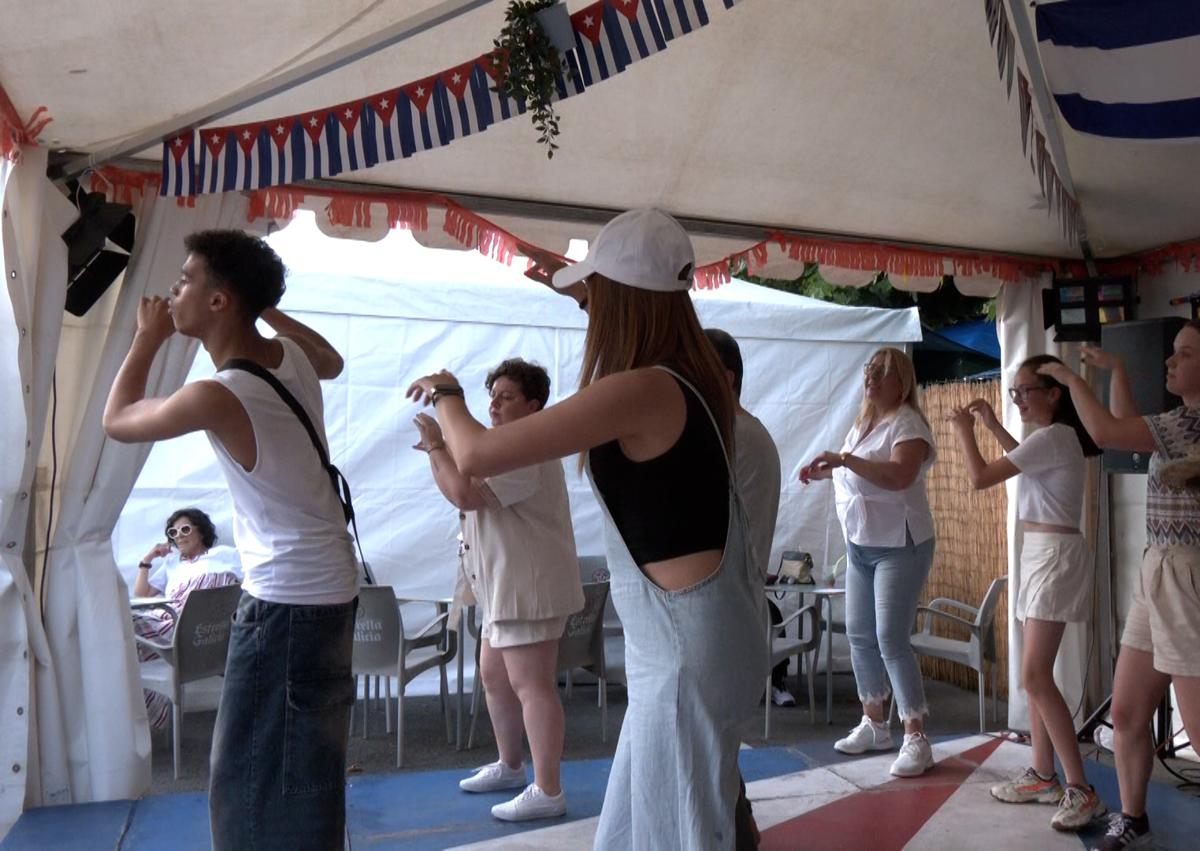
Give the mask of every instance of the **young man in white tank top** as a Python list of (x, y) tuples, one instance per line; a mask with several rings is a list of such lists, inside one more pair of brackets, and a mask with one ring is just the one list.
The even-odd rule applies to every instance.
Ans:
[[(325, 444), (320, 380), (335, 378), (343, 368), (342, 358), (322, 336), (275, 309), (284, 291), (284, 265), (267, 243), (238, 231), (203, 231), (186, 237), (187, 258), (168, 299), (146, 298), (140, 303), (134, 340), (110, 392), (103, 420), (107, 434), (120, 442), (152, 442), (196, 431), (206, 431), (228, 483), (234, 504), (234, 536), (244, 567), (243, 593), (231, 633), (224, 687), (214, 733), (209, 803), (214, 848), (342, 847), (345, 817), (344, 773), (347, 730), (354, 689), (350, 668), (357, 589), (357, 568), (340, 501), (304, 425), (266, 380), (240, 369), (220, 370), (212, 380), (191, 382), (166, 398), (145, 398), (146, 381), (156, 353), (175, 331), (198, 339), (218, 367), (232, 359), (246, 359), (268, 369), (298, 400)], [(255, 327), (259, 317), (278, 333), (266, 339)]]

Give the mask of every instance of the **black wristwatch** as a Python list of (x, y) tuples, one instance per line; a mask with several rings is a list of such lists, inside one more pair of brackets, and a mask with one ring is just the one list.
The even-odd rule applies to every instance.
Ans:
[(464, 389), (459, 385), (443, 384), (439, 384), (434, 386), (431, 396), (431, 402), (435, 407), (441, 398), (450, 396), (465, 397)]

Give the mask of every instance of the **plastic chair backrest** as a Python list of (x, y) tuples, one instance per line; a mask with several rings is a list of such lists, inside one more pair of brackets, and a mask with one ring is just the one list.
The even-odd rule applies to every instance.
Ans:
[(996, 656), (995, 643), (995, 616), (1001, 595), (1005, 589), (1008, 577), (999, 577), (991, 583), (980, 605), (976, 620), (976, 624), (980, 629), (981, 648), (983, 653), (983, 657), (990, 661), (995, 661)]
[(357, 672), (369, 670), (394, 670), (398, 662), (402, 623), (393, 586), (360, 586), (353, 641), (352, 669)]
[[(607, 567), (607, 558), (603, 555), (586, 555), (578, 557), (581, 581), (585, 583), (607, 582), (610, 578), (610, 573)], [(619, 629), (621, 624), (610, 597), (606, 603), (603, 620), (606, 626), (612, 628)]]
[(603, 662), (604, 654), (603, 613), (609, 590), (609, 582), (583, 583), (584, 603), (583, 609), (569, 617), (559, 644), (557, 670), (561, 672), (579, 668), (597, 669)]
[(206, 678), (224, 673), (232, 622), (242, 593), (240, 585), (232, 584), (226, 586), (193, 590), (188, 594), (179, 614), (173, 638), (175, 675), (180, 684)]

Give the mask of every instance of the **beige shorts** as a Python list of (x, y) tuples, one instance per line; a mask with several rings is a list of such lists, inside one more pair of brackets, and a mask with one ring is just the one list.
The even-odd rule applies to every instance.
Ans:
[(481, 637), (487, 640), (492, 648), (506, 648), (532, 644), (552, 640), (556, 641), (562, 637), (568, 618), (564, 616), (538, 620), (517, 620), (485, 621), (481, 631)]
[(1024, 531), (1020, 563), (1020, 583), (1016, 608), (1016, 619), (1023, 621), (1028, 618), (1064, 623), (1086, 622), (1091, 620), (1094, 580), (1094, 566), (1089, 549), (1079, 533)]
[(1200, 676), (1200, 600), (1200, 548), (1179, 546), (1163, 548), (1151, 546), (1143, 558), (1121, 641), (1123, 645), (1152, 654), (1154, 669), (1167, 675), (1194, 677)]

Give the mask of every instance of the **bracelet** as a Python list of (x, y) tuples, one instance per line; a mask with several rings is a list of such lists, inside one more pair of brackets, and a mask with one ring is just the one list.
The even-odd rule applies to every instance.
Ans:
[(451, 396), (455, 396), (465, 398), (464, 390), (461, 386), (448, 384), (444, 385), (440, 384), (434, 386), (431, 396), (431, 402), (435, 407), (441, 398)]
[(138, 568), (143, 569), (147, 569), (147, 570), (151, 568), (151, 564), (147, 562), (143, 561), (138, 563)]
[(843, 452), (839, 455), (841, 467), (846, 467), (848, 458), (851, 454), (848, 452)]

